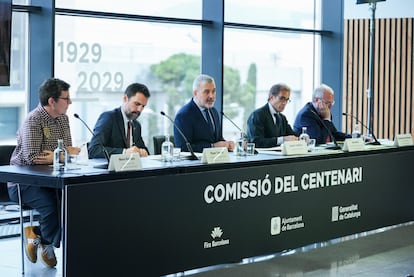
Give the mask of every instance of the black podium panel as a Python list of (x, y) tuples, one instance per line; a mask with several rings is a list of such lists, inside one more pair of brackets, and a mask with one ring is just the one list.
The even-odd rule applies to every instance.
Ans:
[(315, 160), (288, 160), (284, 163), (245, 165), (234, 168), (226, 166), (212, 170), (204, 170), (133, 178), (118, 180), (91, 182), (66, 186), (66, 221), (65, 225), (66, 265), (67, 276), (134, 275), (133, 270), (139, 270), (140, 276), (158, 276), (223, 263), (239, 262), (244, 258), (273, 253), (360, 232), (409, 221), (414, 219), (414, 208), (412, 201), (414, 190), (412, 165), (413, 161), (413, 150), (385, 153), (371, 153), (367, 155), (343, 156), (339, 155)]

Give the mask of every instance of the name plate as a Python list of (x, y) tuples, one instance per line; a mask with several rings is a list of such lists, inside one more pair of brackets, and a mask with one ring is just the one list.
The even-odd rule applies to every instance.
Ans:
[(122, 171), (134, 171), (142, 169), (142, 166), (140, 156), (137, 152), (133, 154), (115, 154), (111, 155), (109, 164), (108, 169), (109, 171), (113, 171), (117, 172)]
[(215, 148), (205, 148), (203, 149), (202, 158), (202, 163), (212, 164), (217, 163), (223, 163), (230, 162), (230, 159), (228, 151), (226, 147), (219, 147)]
[(346, 139), (345, 139), (343, 148), (341, 149), (344, 151), (352, 152), (357, 151), (362, 151), (366, 150), (364, 142), (362, 138), (348, 138)]
[(403, 146), (409, 146), (413, 145), (413, 139), (411, 134), (409, 133), (407, 134), (397, 134), (394, 141), (394, 146), (400, 147)]
[(283, 155), (298, 155), (307, 154), (308, 152), (307, 145), (305, 140), (301, 140), (297, 141), (290, 141), (284, 142), (281, 146)]

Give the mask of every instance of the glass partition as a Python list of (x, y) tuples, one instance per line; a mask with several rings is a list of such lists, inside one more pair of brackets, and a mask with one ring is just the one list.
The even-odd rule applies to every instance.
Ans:
[[(125, 89), (130, 83), (139, 82), (147, 85), (151, 93), (149, 102), (143, 113), (138, 119), (142, 126), (142, 134), (147, 146), (152, 148), (152, 136), (159, 135), (172, 134), (171, 123), (165, 120), (160, 114), (161, 109), (173, 117), (175, 113), (191, 96), (191, 81), (199, 73), (201, 50), (201, 27), (136, 21), (91, 18), (83, 17), (56, 16), (55, 61), (55, 76), (67, 81), (71, 84), (71, 96), (73, 103), (69, 109), (68, 114), (78, 113), (88, 124), (92, 129), (100, 113), (118, 107), (122, 104), (122, 97)], [(72, 136), (77, 139), (76, 143), (82, 143), (89, 140), (91, 135), (81, 123), (72, 117), (71, 122)]]

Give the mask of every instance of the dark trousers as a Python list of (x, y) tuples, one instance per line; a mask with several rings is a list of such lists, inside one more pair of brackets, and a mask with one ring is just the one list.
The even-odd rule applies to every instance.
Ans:
[[(20, 187), (22, 198), (22, 203), (37, 211), (40, 217), (39, 221), (40, 233), (42, 244), (51, 244), (56, 247), (60, 246), (61, 233), (60, 222), (60, 204), (61, 195), (59, 190), (52, 188), (36, 187), (34, 186), (20, 185)], [(8, 190), (10, 199), (18, 203), (18, 190), (17, 185), (9, 185)]]

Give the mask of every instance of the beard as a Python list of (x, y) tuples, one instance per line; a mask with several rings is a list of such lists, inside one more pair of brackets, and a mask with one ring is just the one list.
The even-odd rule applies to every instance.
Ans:
[(130, 120), (135, 120), (140, 116), (140, 112), (138, 111), (136, 112), (129, 112), (125, 113), (126, 117)]

